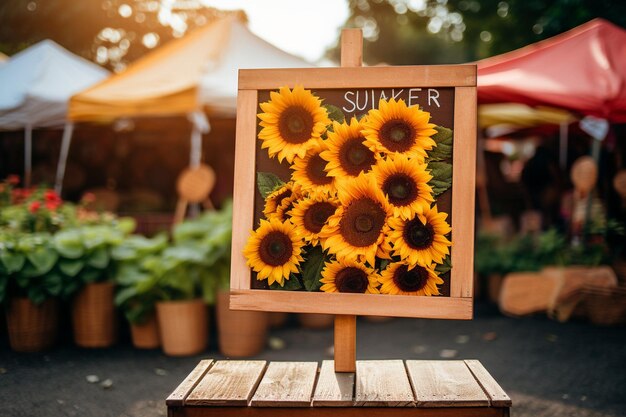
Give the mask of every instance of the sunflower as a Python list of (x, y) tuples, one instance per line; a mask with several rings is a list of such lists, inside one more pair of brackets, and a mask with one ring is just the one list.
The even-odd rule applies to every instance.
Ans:
[(303, 198), (296, 203), (291, 213), (291, 221), (295, 226), (296, 234), (304, 239), (308, 243), (316, 246), (319, 241), (319, 234), (329, 217), (334, 214), (339, 204), (338, 200), (326, 193), (318, 192)]
[(417, 264), (423, 266), (429, 265), (433, 262), (442, 263), (446, 255), (450, 254), (449, 247), (453, 244), (444, 236), (450, 232), (451, 228), (446, 221), (447, 213), (441, 212), (435, 206), (421, 213), (415, 213), (407, 219), (393, 218), (389, 219), (390, 230), (387, 235), (387, 242), (393, 246), (393, 254), (413, 265)]
[(320, 233), (320, 238), (324, 239), (322, 247), (341, 260), (365, 260), (374, 267), (375, 256), (387, 257), (384, 235), (388, 228), (386, 223), (391, 209), (382, 192), (376, 184), (375, 178), (370, 174), (361, 174), (356, 178), (343, 181), (338, 183), (338, 197), (342, 205), (338, 208), (334, 215), (329, 218), (326, 225)]
[(335, 192), (334, 179), (325, 171), (326, 161), (319, 155), (328, 148), (323, 140), (319, 140), (314, 143), (310, 147), (303, 158), (295, 158), (291, 167), (294, 171), (292, 174), (292, 179), (294, 183), (298, 183), (304, 191), (316, 190), (320, 191)]
[(381, 283), (380, 292), (384, 294), (401, 295), (410, 295), (423, 296), (440, 295), (437, 285), (443, 284), (443, 280), (437, 274), (434, 269), (435, 265), (433, 264), (427, 266), (413, 265), (403, 261), (391, 264), (380, 275), (379, 282)]
[(288, 222), (282, 223), (274, 218), (268, 221), (261, 220), (259, 228), (252, 233), (244, 250), (244, 255), (247, 260), (247, 264), (256, 272), (258, 281), (267, 279), (270, 285), (276, 282), (283, 286), (285, 279), (289, 279), (290, 273), (297, 273), (299, 263), (303, 261), (301, 254), (301, 249), (304, 244), (295, 232), (294, 226)]
[(409, 218), (413, 213), (421, 213), (428, 209), (434, 200), (432, 193), (432, 188), (427, 183), (433, 178), (426, 170), (427, 165), (416, 163), (409, 159), (406, 155), (400, 154), (396, 154), (380, 160), (373, 168), (373, 173), (376, 177), (378, 185), (386, 196), (393, 210), (393, 216), (405, 219)]
[(293, 182), (288, 182), (271, 192), (265, 199), (265, 204), (263, 213), (267, 219), (269, 219), (276, 216), (279, 211), (281, 211), (279, 217), (283, 218), (284, 208), (285, 207), (294, 200), (300, 197), (301, 193), (301, 190), (299, 185)]
[(378, 109), (370, 110), (365, 121), (363, 133), (366, 139), (365, 143), (374, 153), (402, 153), (421, 162), (427, 155), (426, 151), (437, 145), (431, 136), (437, 133), (434, 124), (429, 123), (430, 113), (421, 110), (417, 107), (408, 107), (403, 100), (396, 101), (392, 98), (388, 101), (380, 100)]
[(362, 263), (351, 261), (342, 262), (338, 261), (326, 262), (322, 274), (322, 284), (321, 291), (328, 292), (357, 293), (379, 294), (378, 285), (379, 275), (374, 269), (366, 267)]
[(259, 104), (263, 113), (258, 114), (262, 128), (258, 136), (262, 143), (262, 149), (267, 148), (270, 158), (277, 156), (280, 163), (284, 158), (291, 164), (295, 156), (304, 157), (308, 147), (320, 137), (330, 123), (326, 109), (321, 106), (321, 100), (300, 85), (291, 90), (287, 87), (280, 88), (279, 92), (270, 92), (270, 101)]
[(333, 132), (329, 132), (327, 141), (328, 147), (328, 151), (322, 152), (321, 157), (328, 162), (326, 168), (330, 176), (342, 178), (343, 177), (356, 177), (362, 172), (369, 172), (376, 161), (375, 154), (364, 143), (365, 139), (362, 134), (363, 124), (364, 119), (360, 122), (354, 117), (350, 120), (350, 124), (333, 122)]

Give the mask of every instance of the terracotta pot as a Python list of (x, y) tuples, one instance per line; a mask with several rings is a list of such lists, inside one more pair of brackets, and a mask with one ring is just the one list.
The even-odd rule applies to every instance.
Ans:
[(166, 355), (175, 356), (188, 356), (197, 354), (205, 350), (208, 344), (208, 332), (209, 328), (208, 311), (206, 304), (200, 299), (177, 301), (163, 301), (156, 304), (158, 326), (161, 337), (162, 349)]
[(140, 349), (154, 349), (160, 347), (161, 344), (158, 329), (158, 325), (155, 312), (148, 317), (146, 321), (140, 324), (130, 324), (131, 336), (133, 346)]
[(496, 305), (498, 302), (503, 280), (503, 276), (500, 274), (494, 274), (496, 273), (488, 275), (487, 281), (488, 279), (487, 284), (488, 300)]
[(216, 306), (218, 333), (218, 342), (220, 351), (224, 356), (235, 358), (250, 357), (256, 355), (262, 351), (266, 345), (267, 333), (269, 322), (269, 316), (268, 312), (247, 311), (229, 310), (229, 293), (221, 290), (217, 295), (217, 302)]
[(323, 329), (332, 327), (334, 324), (334, 315), (328, 314), (321, 314), (303, 313), (298, 314), (298, 319), (302, 327), (313, 329)]
[(268, 320), (269, 328), (279, 328), (283, 327), (286, 323), (288, 319), (289, 315), (289, 313), (283, 312), (270, 312), (272, 313), (268, 313)]
[(39, 305), (35, 305), (31, 300), (25, 297), (13, 297), (8, 300), (6, 314), (8, 331), (10, 346), (14, 351), (23, 352), (37, 352), (48, 349), (53, 346), (56, 341), (58, 326), (58, 303), (56, 299), (48, 299)]
[(72, 316), (74, 335), (74, 340), (77, 345), (83, 347), (94, 348), (111, 347), (117, 340), (117, 322), (116, 313), (114, 305), (114, 283), (110, 282), (103, 282), (101, 283), (90, 283), (83, 287), (77, 295), (74, 300), (72, 308)]

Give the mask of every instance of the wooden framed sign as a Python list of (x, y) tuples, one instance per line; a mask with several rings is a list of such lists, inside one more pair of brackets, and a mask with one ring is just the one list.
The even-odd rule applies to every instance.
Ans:
[(248, 310), (457, 319), (472, 318), (476, 118), (476, 67), (472, 65), (444, 66), (362, 67), (244, 70), (239, 71), (230, 308)]

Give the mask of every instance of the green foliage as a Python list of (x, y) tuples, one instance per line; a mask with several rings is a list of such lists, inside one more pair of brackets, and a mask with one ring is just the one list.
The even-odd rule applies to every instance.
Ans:
[(452, 184), (452, 165), (448, 163), (444, 162), (432, 161), (428, 163), (428, 169), (433, 178), (429, 182), (429, 184), (432, 188), (434, 196), (437, 196), (448, 190)]
[(436, 268), (435, 267), (436, 272), (440, 275), (444, 274), (450, 271), (452, 267), (451, 263), (451, 259), (450, 255), (447, 255), (444, 259), (443, 263), (442, 264), (438, 264)]
[(453, 142), (453, 131), (450, 129), (444, 127), (436, 126), (437, 133), (431, 137), (436, 143), (438, 145), (428, 152), (428, 161), (440, 161), (451, 160), (452, 156)]
[(285, 184), (283, 181), (273, 173), (261, 172), (257, 172), (257, 186), (260, 193), (263, 198), (264, 199), (275, 190)]
[(345, 116), (341, 109), (338, 107), (333, 105), (327, 104), (323, 105), (323, 107), (327, 110), (328, 114), (328, 117), (333, 121), (335, 121), (339, 123), (343, 123), (345, 120)]
[(301, 268), (302, 272), (302, 279), (304, 286), (307, 291), (319, 291), (322, 285), (320, 281), (321, 277), (321, 273), (324, 267), (325, 261), (327, 260), (321, 247), (319, 245), (314, 247), (309, 247), (306, 251), (306, 259)]
[(540, 271), (543, 267), (552, 265), (561, 266), (577, 265), (588, 266), (597, 266), (603, 264), (610, 264), (615, 254), (611, 252), (611, 245), (607, 237), (612, 233), (619, 234), (621, 229), (618, 223), (613, 223), (618, 226), (603, 229), (602, 234), (598, 234), (584, 242), (577, 244), (571, 244), (566, 237), (555, 229), (550, 229), (538, 235), (525, 235), (506, 240), (502, 238), (482, 233), (477, 234), (475, 249), (475, 269), (480, 275), (501, 274), (522, 271)]

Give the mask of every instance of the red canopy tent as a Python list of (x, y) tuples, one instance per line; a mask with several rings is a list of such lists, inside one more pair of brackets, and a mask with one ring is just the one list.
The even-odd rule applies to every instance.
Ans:
[(514, 51), (478, 61), (478, 103), (492, 103), (515, 102), (527, 104), (532, 106), (541, 105), (567, 109), (581, 114), (603, 118), (613, 123), (626, 123), (626, 30), (602, 19), (595, 19), (567, 32)]

